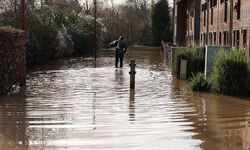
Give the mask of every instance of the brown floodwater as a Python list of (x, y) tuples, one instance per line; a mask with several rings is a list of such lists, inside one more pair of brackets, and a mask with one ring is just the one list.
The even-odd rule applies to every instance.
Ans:
[[(191, 150), (195, 149), (214, 150), (250, 150), (250, 99), (212, 94), (186, 91), (186, 82), (174, 79), (171, 74), (171, 70), (164, 54), (160, 50), (142, 49), (131, 49), (127, 55), (124, 64), (124, 68), (114, 68), (113, 52), (104, 49), (99, 53), (95, 68), (93, 59), (75, 58), (53, 61), (30, 71), (27, 76), (27, 87), (18, 94), (0, 98), (0, 150), (18, 149), (22, 150), (29, 149), (50, 149), (54, 150), (69, 149), (114, 150), (118, 149), (127, 150)], [(129, 61), (132, 57), (136, 59), (136, 90), (129, 90)]]

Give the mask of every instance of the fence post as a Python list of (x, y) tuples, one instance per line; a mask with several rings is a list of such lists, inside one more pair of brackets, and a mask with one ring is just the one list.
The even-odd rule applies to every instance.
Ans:
[(133, 89), (135, 88), (135, 73), (136, 75), (135, 66), (136, 66), (135, 61), (136, 60), (132, 59), (130, 65), (130, 70), (129, 75), (130, 73), (130, 88)]

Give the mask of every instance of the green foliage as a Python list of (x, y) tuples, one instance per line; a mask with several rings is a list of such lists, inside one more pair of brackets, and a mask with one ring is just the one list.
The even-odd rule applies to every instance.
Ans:
[(67, 19), (67, 23), (70, 24), (76, 24), (78, 20), (79, 17), (77, 12), (73, 11), (72, 12), (68, 14)]
[(152, 24), (153, 38), (153, 43), (155, 46), (159, 46), (162, 40), (170, 42), (172, 42), (172, 37), (171, 24), (171, 20), (169, 10), (170, 10), (169, 5), (167, 0), (161, 0), (155, 4), (152, 9), (151, 20), (152, 18)]
[[(92, 28), (93, 18), (87, 16), (79, 11), (73, 9), (71, 10), (64, 11), (64, 9), (55, 9), (55, 7), (47, 6), (42, 7), (29, 7), (28, 9), (27, 24), (28, 35), (27, 54), (27, 59), (28, 65), (38, 64), (46, 61), (51, 59), (66, 56), (70, 56), (73, 54), (80, 55), (84, 55), (87, 53), (91, 53), (92, 49), (92, 38), (93, 40)], [(13, 10), (8, 10), (0, 13), (0, 26), (8, 26), (19, 27), (19, 21), (15, 11)]]
[(205, 78), (204, 73), (199, 73), (195, 74), (192, 74), (192, 76), (191, 80), (188, 84), (188, 88), (191, 90), (196, 91), (208, 91), (210, 89), (210, 85), (208, 81)]
[(46, 24), (43, 23), (36, 19), (34, 19), (30, 21), (28, 29), (29, 31), (28, 49), (28, 53), (27, 58), (28, 64), (33, 64), (40, 63), (44, 61), (48, 60), (52, 58), (56, 52), (57, 42), (58, 42), (56, 38), (58, 33), (57, 29), (53, 26)]
[(204, 48), (195, 45), (191, 47), (181, 47), (173, 49), (173, 54), (172, 71), (175, 76), (179, 77), (180, 64), (180, 60), (183, 59), (187, 60), (187, 77), (189, 78), (193, 75), (191, 74), (196, 74), (199, 72), (204, 72), (205, 60), (205, 53)]
[(74, 50), (73, 54), (76, 55), (81, 55), (90, 54), (92, 51), (92, 46), (93, 40), (92, 40), (94, 36), (94, 35), (89, 32), (84, 31), (80, 30), (78, 30), (75, 28), (70, 28), (69, 30), (69, 34), (71, 35), (73, 43), (74, 43)]
[(79, 16), (79, 14), (74, 11), (68, 14), (60, 12), (55, 13), (49, 10), (42, 10), (38, 9), (31, 15), (29, 16), (28, 29), (29, 33), (28, 50), (27, 60), (30, 65), (39, 63), (55, 58), (66, 56), (71, 56), (72, 54), (79, 55), (84, 55), (92, 52), (91, 45), (92, 32), (87, 26), (88, 22), (83, 22), (78, 20), (80, 19), (84, 20), (83, 17), (85, 16)]
[(65, 25), (69, 33), (74, 44), (74, 50), (73, 54), (76, 55), (84, 55), (88, 54), (89, 55), (92, 51), (94, 35), (90, 28), (89, 28), (91, 21), (87, 22), (85, 17), (83, 14), (78, 14), (74, 11), (72, 12), (66, 16), (66, 20)]
[(238, 95), (246, 93), (248, 85), (247, 82), (249, 80), (249, 76), (247, 58), (245, 52), (242, 50), (234, 50), (230, 52), (226, 52), (225, 50), (220, 50), (222, 51), (219, 51), (215, 58), (215, 62), (213, 66), (212, 77), (211, 75), (212, 83), (212, 87), (215, 91), (223, 94)]

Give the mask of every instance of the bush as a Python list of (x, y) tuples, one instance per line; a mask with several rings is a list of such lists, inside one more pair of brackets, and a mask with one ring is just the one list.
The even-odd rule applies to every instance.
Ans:
[(74, 43), (74, 50), (73, 54), (76, 55), (81, 55), (90, 54), (92, 51), (93, 38), (91, 37), (94, 37), (93, 34), (75, 29), (70, 29), (69, 34), (71, 35), (73, 43)]
[(215, 62), (213, 66), (213, 69), (211, 77), (212, 81), (212, 87), (214, 91), (224, 94), (236, 95), (245, 94), (247, 91), (248, 86), (247, 82), (249, 77), (247, 58), (245, 52), (242, 50), (234, 50), (230, 52), (226, 52), (225, 50), (220, 50), (222, 51), (219, 51), (215, 58)]
[(210, 89), (210, 85), (208, 81), (205, 79), (205, 75), (202, 73), (196, 73), (198, 74), (193, 74), (191, 80), (188, 84), (188, 88), (191, 90), (196, 91), (208, 91)]
[[(84, 55), (91, 52), (93, 35), (92, 30), (93, 18), (87, 16), (83, 13), (79, 13), (75, 11), (67, 12), (55, 11), (53, 7), (46, 5), (42, 7), (33, 7), (35, 8), (28, 7), (27, 12), (28, 16), (27, 28), (28, 32), (27, 53), (27, 61), (28, 65), (39, 64), (48, 60), (65, 56), (71, 56), (72, 54), (79, 55)], [(4, 12), (0, 13), (0, 26), (4, 25), (17, 27), (19, 23), (16, 13), (12, 9)], [(101, 24), (98, 24), (98, 29)]]
[(40, 63), (47, 60), (52, 59), (56, 53), (56, 49), (58, 44), (58, 42), (56, 38), (58, 34), (58, 30), (53, 26), (42, 22), (37, 19), (32, 19), (34, 20), (30, 20), (30, 22), (28, 26), (29, 37), (28, 44), (28, 58), (27, 60), (28, 64), (33, 64)]
[(173, 50), (173, 56), (172, 69), (172, 73), (179, 78), (180, 62), (181, 59), (186, 59), (187, 61), (187, 78), (189, 78), (193, 75), (191, 74), (196, 74), (200, 72), (204, 72), (205, 62), (205, 52), (203, 48), (195, 45), (194, 46), (186, 48), (180, 47)]
[[(64, 24), (65, 25), (72, 40), (74, 44), (74, 50), (73, 54), (76, 55), (82, 55), (91, 54), (92, 52), (93, 45), (94, 39), (94, 34), (91, 27), (93, 22), (94, 17), (86, 16), (86, 15), (82, 13), (78, 14), (74, 11), (70, 13), (65, 17), (67, 18)], [(99, 27), (101, 28), (99, 24), (97, 24), (98, 29)]]

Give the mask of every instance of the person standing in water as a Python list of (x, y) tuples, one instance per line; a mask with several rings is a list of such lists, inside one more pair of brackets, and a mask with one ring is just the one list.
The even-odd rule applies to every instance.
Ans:
[(125, 54), (127, 50), (127, 46), (125, 42), (124, 43), (124, 39), (123, 36), (120, 36), (119, 39), (110, 43), (109, 46), (114, 47), (115, 47), (115, 66), (117, 69), (119, 61), (120, 63), (120, 67), (123, 67), (123, 63), (124, 55)]

